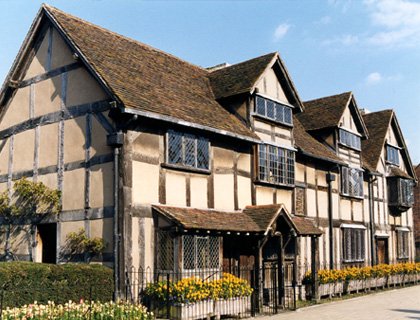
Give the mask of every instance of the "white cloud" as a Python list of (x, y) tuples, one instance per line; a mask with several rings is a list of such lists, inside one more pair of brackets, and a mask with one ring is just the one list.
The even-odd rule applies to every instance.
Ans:
[(329, 25), (332, 21), (332, 20), (331, 16), (324, 16), (319, 19), (320, 20), (315, 21), (315, 24), (322, 25)]
[(382, 29), (366, 38), (368, 44), (391, 47), (396, 46), (411, 46), (420, 43), (420, 2), (416, 2), (404, 0), (365, 0), (364, 4), (370, 12), (370, 20), (373, 26)]
[(385, 76), (382, 75), (378, 72), (371, 72), (365, 79), (365, 83), (370, 86), (372, 85), (376, 85), (382, 82), (387, 81), (398, 81), (402, 79), (402, 76), (399, 74), (395, 75)]
[(281, 23), (283, 24), (278, 25), (274, 33), (274, 41), (278, 41), (282, 39), (287, 33), (289, 30), (291, 26), (290, 25), (286, 23)]
[(347, 35), (343, 35), (330, 39), (324, 40), (322, 43), (325, 45), (340, 44), (344, 46), (349, 46), (355, 44), (359, 42), (359, 37), (354, 35), (346, 34)]
[(370, 73), (366, 78), (366, 84), (369, 85), (373, 85), (377, 84), (382, 81), (382, 77), (380, 73), (376, 72), (372, 72), (374, 73)]

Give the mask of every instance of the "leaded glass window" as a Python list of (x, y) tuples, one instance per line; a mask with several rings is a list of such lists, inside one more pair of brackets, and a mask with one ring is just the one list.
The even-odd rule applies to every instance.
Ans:
[(397, 258), (400, 259), (408, 259), (409, 257), (409, 232), (405, 230), (397, 230)]
[(390, 145), (387, 145), (386, 148), (386, 161), (390, 163), (395, 165), (399, 165), (399, 150), (396, 148)]
[(167, 160), (169, 164), (173, 164), (188, 167), (209, 170), (209, 141), (204, 138), (189, 134), (186, 134), (170, 130), (167, 135)]
[(187, 270), (197, 270), (218, 268), (220, 259), (219, 255), (220, 249), (220, 240), (218, 237), (204, 236), (184, 235), (186, 236), (182, 236), (183, 250), (183, 268)]
[(291, 107), (274, 101), (257, 95), (255, 102), (255, 113), (259, 115), (274, 121), (285, 124), (289, 125), (293, 125), (292, 115), (292, 111)]
[(357, 150), (361, 150), (361, 138), (355, 134), (340, 128), (339, 131), (339, 139), (340, 143), (346, 146), (353, 148)]
[(363, 197), (363, 171), (353, 168), (346, 167), (342, 167), (342, 181), (341, 190), (343, 195), (361, 198)]
[(258, 149), (258, 177), (260, 181), (276, 184), (294, 185), (295, 171), (294, 167), (295, 163), (295, 155), (294, 151), (271, 145), (261, 144)]
[(359, 228), (343, 228), (343, 258), (344, 262), (360, 262), (364, 261), (365, 257), (365, 229)]

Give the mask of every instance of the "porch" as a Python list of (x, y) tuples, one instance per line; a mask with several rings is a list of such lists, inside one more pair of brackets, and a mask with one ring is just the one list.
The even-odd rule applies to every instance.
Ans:
[[(193, 319), (206, 318), (206, 314), (218, 317), (226, 315), (235, 316), (254, 316), (258, 314), (274, 314), (286, 309), (296, 309), (297, 262), (297, 237), (311, 237), (312, 257), (311, 269), (316, 277), (318, 266), (318, 238), (321, 232), (310, 219), (294, 216), (288, 213), (283, 205), (279, 205), (249, 206), (242, 211), (230, 212), (153, 205), (155, 229), (155, 266), (151, 268), (127, 271), (130, 291), (125, 293), (134, 300), (139, 299), (154, 309), (160, 316), (179, 319)], [(207, 291), (221, 283), (234, 289), (230, 292), (220, 295)], [(160, 299), (156, 299), (156, 294), (151, 294), (151, 283), (162, 283)], [(196, 288), (201, 288), (198, 293), (185, 288), (185, 283), (191, 283)], [(191, 303), (191, 296), (201, 296), (201, 298)], [(179, 287), (184, 288), (187, 292), (177, 292)], [(241, 282), (240, 289), (234, 286)], [(195, 283), (195, 279), (200, 279), (199, 284)], [(226, 282), (226, 276), (232, 281)], [(312, 289), (317, 291), (317, 285)]]

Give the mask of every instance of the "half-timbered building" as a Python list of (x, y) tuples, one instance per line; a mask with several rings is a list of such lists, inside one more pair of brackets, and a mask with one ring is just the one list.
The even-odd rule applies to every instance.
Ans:
[[(114, 267), (117, 289), (132, 268), (191, 272), (218, 268), (259, 267), (266, 265), (293, 265), (295, 275), (321, 267), (336, 268), (413, 259), (412, 185), (416, 178), (395, 114), (391, 111), (362, 114), (351, 92), (310, 101), (302, 102), (286, 68), (278, 53), (272, 53), (237, 64), (202, 68), (136, 41), (109, 31), (44, 4), (40, 10), (7, 77), (0, 93), (0, 190), (10, 189), (15, 181), (23, 176), (62, 191), (62, 210), (59, 215), (38, 221), (35, 235), (24, 226), (12, 235), (2, 232), (1, 249), (6, 258), (10, 252), (20, 259), (54, 263), (66, 262), (65, 246), (67, 233), (83, 228), (89, 237), (102, 237), (107, 245), (97, 261)], [(29, 247), (31, 236), (37, 245)]]

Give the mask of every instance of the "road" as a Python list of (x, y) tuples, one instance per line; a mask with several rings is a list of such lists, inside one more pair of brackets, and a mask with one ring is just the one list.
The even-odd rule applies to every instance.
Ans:
[(259, 320), (280, 320), (284, 319), (291, 320), (344, 320), (348, 319), (355, 320), (361, 320), (365, 319), (372, 320), (382, 320), (413, 319), (420, 320), (420, 285), (411, 287), (392, 290), (384, 292), (380, 292), (361, 297), (329, 303), (317, 305), (300, 309), (297, 311), (284, 313), (268, 317), (256, 318)]

